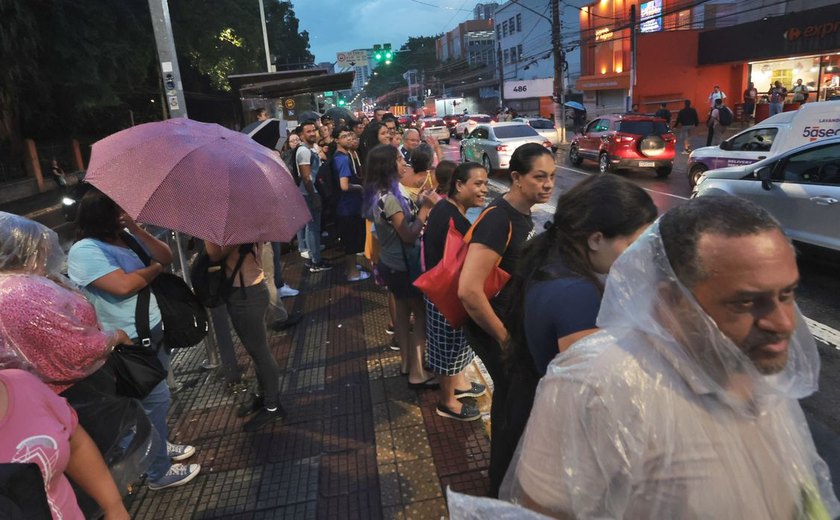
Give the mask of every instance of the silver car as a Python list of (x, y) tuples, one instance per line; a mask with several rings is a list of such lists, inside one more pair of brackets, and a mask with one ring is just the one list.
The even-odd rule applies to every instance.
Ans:
[(558, 142), (558, 137), (557, 132), (552, 121), (544, 118), (526, 117), (518, 117), (511, 120), (514, 122), (519, 122), (528, 124), (533, 128), (541, 135), (552, 143), (552, 150), (556, 151)]
[(782, 225), (789, 237), (800, 242), (840, 252), (840, 147), (840, 138), (829, 138), (801, 146), (749, 165), (712, 170), (701, 175), (691, 196), (735, 195), (752, 201), (768, 210)]
[(451, 138), (449, 129), (442, 118), (428, 117), (423, 117), (415, 124), (421, 128), (424, 136), (432, 136), (439, 141), (449, 144)]
[(530, 126), (523, 123), (507, 122), (509, 123), (479, 124), (460, 144), (460, 154), (462, 162), (471, 161), (482, 163), (489, 173), (496, 169), (505, 169), (509, 168), (510, 159), (514, 151), (520, 146), (527, 143), (537, 143), (551, 149), (551, 143)]

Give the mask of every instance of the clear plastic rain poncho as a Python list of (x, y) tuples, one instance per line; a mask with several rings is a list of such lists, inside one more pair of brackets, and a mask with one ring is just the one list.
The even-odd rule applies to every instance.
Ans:
[(20, 368), (32, 372), (58, 392), (100, 368), (117, 341), (116, 333), (100, 331), (94, 308), (61, 274), (65, 259), (57, 234), (41, 224), (16, 215), (0, 212), (0, 368)]
[[(655, 223), (611, 268), (597, 324), (602, 329), (556, 357), (539, 385), (530, 419), (500, 492), (500, 497), (543, 512), (570, 518), (687, 519), (827, 519), (840, 514), (840, 505), (833, 493), (827, 466), (818, 456), (803, 413), (797, 400), (817, 390), (819, 358), (815, 343), (798, 309), (796, 330), (789, 343), (789, 360), (784, 370), (772, 376), (761, 375), (747, 356), (719, 330), (685, 287), (679, 283), (669, 263)], [(751, 389), (739, 399), (731, 389), (736, 386)], [(663, 290), (671, 297), (663, 300)]]

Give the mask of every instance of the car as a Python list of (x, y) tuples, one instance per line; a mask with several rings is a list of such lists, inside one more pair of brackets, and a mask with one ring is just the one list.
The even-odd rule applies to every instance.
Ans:
[(669, 176), (673, 168), (676, 138), (664, 120), (650, 116), (633, 114), (614, 114), (599, 117), (589, 122), (582, 133), (575, 136), (570, 144), (569, 159), (572, 165), (579, 166), (586, 159), (597, 162), (600, 172), (603, 173), (624, 168), (634, 168), (653, 169), (658, 179)]
[(775, 156), (746, 165), (736, 166), (707, 171), (700, 176), (691, 197), (734, 195), (751, 201), (768, 210), (781, 224), (787, 235), (795, 241), (835, 252), (840, 251), (840, 228), (837, 224), (840, 220), (840, 138), (834, 137), (799, 146)]
[(548, 119), (535, 117), (518, 117), (511, 120), (514, 122), (520, 122), (528, 124), (544, 137), (552, 143), (552, 150), (556, 151), (559, 140), (557, 134), (557, 132), (552, 121)]
[(497, 169), (508, 169), (512, 153), (520, 146), (527, 143), (539, 143), (547, 148), (551, 148), (551, 143), (530, 126), (523, 123), (506, 122), (508, 123), (478, 124), (470, 134), (460, 144), (460, 157), (462, 162), (472, 161), (481, 163), (490, 173)]
[(462, 139), (468, 134), (474, 130), (479, 123), (491, 123), (492, 119), (491, 116), (484, 114), (465, 114), (455, 126), (454, 135), (460, 139)]
[(417, 118), (414, 114), (407, 114), (403, 115), (397, 116), (397, 120), (399, 127), (404, 128), (409, 128), (414, 127), (415, 122)]
[(742, 131), (722, 142), (717, 146), (702, 147), (695, 150), (689, 155), (687, 171), (690, 185), (694, 186), (702, 173), (708, 170), (749, 164), (778, 154), (803, 144), (835, 136), (840, 134), (840, 101), (825, 101), (818, 103), (807, 103), (795, 111), (784, 112), (770, 117), (753, 126)]
[(462, 115), (454, 114), (448, 114), (443, 116), (443, 119), (446, 125), (450, 132), (450, 135), (453, 136), (455, 135), (455, 130), (454, 132), (455, 127), (460, 120)]
[(450, 133), (443, 119), (432, 117), (425, 117), (420, 119), (416, 122), (416, 126), (422, 130), (424, 136), (433, 136), (439, 141), (449, 144), (450, 142)]

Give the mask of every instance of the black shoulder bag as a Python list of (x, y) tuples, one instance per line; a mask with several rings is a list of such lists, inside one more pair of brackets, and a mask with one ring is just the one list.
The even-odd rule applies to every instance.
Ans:
[[(164, 338), (168, 348), (185, 348), (195, 346), (207, 336), (208, 326), (206, 309), (183, 279), (173, 274), (164, 272), (158, 275), (151, 284), (140, 291), (138, 295), (135, 325), (140, 340), (150, 339), (149, 310), (150, 294), (153, 290), (161, 312), (164, 328)], [(146, 266), (150, 265), (151, 259), (135, 238), (126, 232), (122, 232), (120, 237), (138, 256)]]

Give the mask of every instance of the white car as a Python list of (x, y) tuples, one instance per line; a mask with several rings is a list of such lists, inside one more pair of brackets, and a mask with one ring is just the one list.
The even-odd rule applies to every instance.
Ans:
[(835, 251), (840, 251), (840, 148), (840, 138), (832, 137), (813, 142), (751, 164), (711, 170), (701, 174), (691, 197), (730, 195), (737, 196), (751, 201), (768, 210), (781, 224), (788, 236), (795, 241)]
[(450, 142), (450, 131), (442, 118), (430, 117), (425, 117), (418, 120), (415, 126), (419, 126), (424, 136), (433, 136), (439, 141), (449, 144)]
[(559, 140), (558, 139), (557, 132), (552, 121), (544, 118), (526, 117), (518, 117), (511, 120), (514, 122), (519, 122), (528, 124), (533, 128), (541, 135), (552, 143), (552, 150), (556, 151)]
[(462, 162), (471, 161), (481, 163), (490, 172), (497, 169), (505, 169), (509, 168), (510, 159), (514, 151), (520, 146), (527, 143), (538, 143), (550, 149), (551, 143), (530, 126), (524, 123), (506, 122), (508, 123), (478, 124), (472, 132), (460, 143), (460, 157)]
[(479, 123), (492, 123), (492, 117), (485, 114), (465, 114), (457, 124), (456, 124), (454, 132), (457, 138), (462, 139), (474, 130)]

